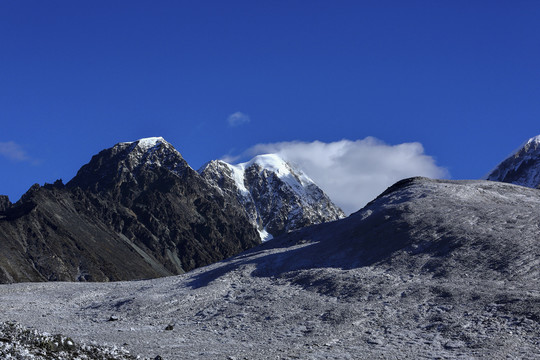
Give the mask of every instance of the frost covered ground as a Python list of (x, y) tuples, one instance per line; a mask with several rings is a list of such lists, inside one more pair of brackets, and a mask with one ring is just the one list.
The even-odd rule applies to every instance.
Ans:
[(237, 257), (179, 276), (146, 281), (107, 283), (42, 283), (2, 285), (0, 289), (0, 321), (15, 321), (22, 326), (51, 334), (61, 333), (77, 344), (90, 344), (120, 352), (122, 347), (141, 357), (171, 359), (273, 359), (446, 358), (478, 359), (540, 358), (540, 288), (538, 282), (540, 258), (540, 191), (516, 186), (486, 182), (457, 182), (416, 179), (396, 185), (361, 211), (344, 220), (312, 227), (275, 239)]

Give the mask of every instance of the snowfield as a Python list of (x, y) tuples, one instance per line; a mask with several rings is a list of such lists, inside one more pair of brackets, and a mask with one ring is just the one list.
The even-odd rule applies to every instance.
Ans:
[[(449, 358), (470, 359), (540, 358), (540, 287), (538, 282), (540, 265), (540, 192), (534, 189), (485, 181), (440, 181), (416, 178), (396, 184), (360, 211), (343, 220), (314, 226), (276, 238), (238, 256), (179, 276), (143, 281), (104, 283), (23, 283), (0, 286), (0, 322), (15, 322), (38, 333), (61, 334), (78, 346), (93, 345), (104, 351), (117, 351), (119, 359), (130, 354), (152, 359), (287, 359), (339, 359), (384, 358), (417, 359)], [(0, 346), (12, 343), (0, 339)]]

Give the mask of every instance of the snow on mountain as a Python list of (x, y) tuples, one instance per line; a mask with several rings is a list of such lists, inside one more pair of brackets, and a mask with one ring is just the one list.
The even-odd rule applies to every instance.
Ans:
[(181, 173), (184, 168), (189, 166), (180, 153), (169, 143), (162, 137), (149, 137), (130, 142), (119, 143), (115, 147), (122, 149), (128, 148), (128, 157), (136, 163), (139, 162), (149, 165), (162, 166), (170, 170), (175, 173)]
[(291, 165), (286, 162), (276, 154), (267, 154), (263, 155), (259, 155), (247, 162), (234, 165), (226, 164), (231, 170), (235, 183), (240, 191), (244, 194), (249, 191), (245, 185), (245, 176), (246, 170), (256, 165), (259, 169), (259, 176), (265, 171), (275, 174), (278, 178), (286, 184), (303, 200), (308, 201), (312, 200), (309, 193), (308, 189), (310, 185), (315, 185), (314, 181), (309, 178), (305, 173), (298, 169), (293, 169)]
[(534, 188), (540, 188), (540, 135), (530, 139), (517, 150), (511, 154), (508, 158), (501, 162), (486, 178), (488, 180), (504, 182)]
[(145, 151), (158, 145), (159, 144), (164, 143), (170, 145), (163, 137), (147, 137), (149, 138), (144, 138), (131, 142), (126, 142), (120, 143), (121, 145), (126, 144), (134, 144), (140, 148)]
[(211, 161), (200, 169), (199, 173), (215, 186), (230, 196), (234, 196), (243, 204), (250, 219), (259, 231), (263, 240), (267, 240), (274, 236), (310, 225), (339, 219), (345, 217), (343, 211), (333, 204), (326, 194), (301, 170), (294, 167), (275, 154), (258, 155), (250, 161), (234, 165), (218, 160)]
[(130, 142), (122, 142), (115, 145), (111, 148), (103, 150), (98, 154), (93, 156), (92, 160), (81, 168), (75, 178), (70, 181), (69, 184), (83, 187), (91, 186), (95, 188), (107, 188), (113, 184), (120, 184), (128, 182), (138, 183), (141, 174), (147, 170), (163, 169), (172, 173), (178, 176), (182, 176), (187, 169), (192, 169), (179, 152), (169, 143), (161, 137), (149, 137)]

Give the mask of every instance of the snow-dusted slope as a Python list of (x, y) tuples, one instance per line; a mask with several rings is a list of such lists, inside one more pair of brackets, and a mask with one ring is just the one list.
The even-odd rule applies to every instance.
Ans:
[(538, 188), (540, 185), (540, 135), (530, 139), (522, 146), (501, 163), (487, 176), (487, 180), (505, 182), (533, 188)]
[[(540, 192), (520, 186), (486, 181), (441, 181), (418, 178), (398, 182), (360, 211), (342, 220), (310, 227), (284, 235), (240, 255), (179, 276), (143, 281), (104, 283), (25, 283), (0, 286), (0, 356), (4, 344), (12, 338), (29, 338), (20, 330), (9, 337), (2, 334), (2, 322), (15, 321), (26, 328), (70, 337), (75, 344), (95, 343), (105, 350), (120, 346), (145, 359), (423, 359), (540, 359), (540, 291), (539, 287), (540, 235)], [(62, 359), (56, 352), (44, 359)]]
[(223, 192), (236, 197), (245, 207), (249, 217), (254, 225), (259, 229), (262, 238), (266, 240), (271, 237), (306, 226), (339, 219), (346, 216), (303, 171), (294, 167), (275, 154), (258, 155), (248, 162), (232, 165), (220, 160), (211, 161), (199, 170), (200, 174)]

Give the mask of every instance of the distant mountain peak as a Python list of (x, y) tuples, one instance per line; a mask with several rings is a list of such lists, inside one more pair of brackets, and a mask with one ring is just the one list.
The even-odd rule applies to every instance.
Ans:
[(534, 188), (540, 187), (540, 135), (528, 139), (519, 149), (515, 151), (497, 166), (486, 178), (487, 180), (503, 182)]
[(258, 165), (262, 171), (266, 170), (275, 173), (278, 177), (282, 179), (287, 176), (294, 176), (299, 183), (303, 186), (307, 186), (311, 184), (315, 184), (315, 182), (310, 178), (300, 169), (285, 160), (277, 154), (264, 154), (256, 156), (248, 162), (242, 163), (235, 165), (230, 165), (242, 169), (248, 168), (254, 165)]
[(263, 169), (267, 169), (273, 171), (279, 174), (281, 169), (281, 172), (287, 171), (286, 168), (291, 166), (282, 158), (276, 154), (262, 154), (256, 156), (248, 162), (238, 164), (237, 166), (241, 166), (246, 168), (254, 164), (260, 165)]
[(82, 167), (77, 174), (68, 184), (69, 187), (78, 186), (83, 188), (108, 189), (112, 186), (131, 181), (137, 182), (140, 175), (149, 171), (155, 171), (159, 169), (180, 176), (187, 170), (191, 168), (176, 149), (162, 137), (149, 137), (130, 142), (122, 142), (118, 143), (112, 147), (104, 150), (93, 156), (90, 162)]
[(274, 236), (310, 225), (339, 219), (345, 217), (343, 211), (333, 203), (328, 197), (303, 171), (287, 162), (277, 154), (264, 154), (255, 157), (249, 161), (233, 165), (220, 160), (211, 161), (202, 167), (199, 172), (204, 178), (216, 187), (223, 193), (234, 197), (243, 204), (252, 223), (258, 229), (263, 240), (267, 240)]

